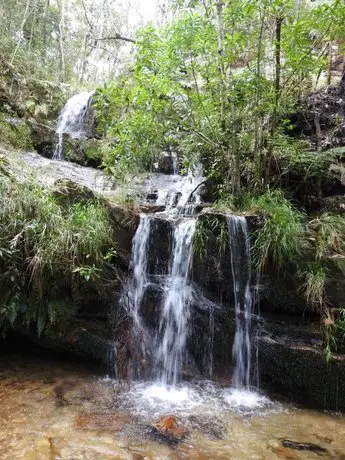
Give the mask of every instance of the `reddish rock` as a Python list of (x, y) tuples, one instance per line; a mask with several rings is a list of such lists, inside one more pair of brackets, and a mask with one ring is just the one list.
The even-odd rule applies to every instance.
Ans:
[(163, 440), (170, 442), (177, 442), (183, 440), (188, 433), (188, 429), (179, 422), (175, 416), (165, 416), (161, 417), (159, 421), (153, 424), (152, 424), (155, 434), (159, 435)]

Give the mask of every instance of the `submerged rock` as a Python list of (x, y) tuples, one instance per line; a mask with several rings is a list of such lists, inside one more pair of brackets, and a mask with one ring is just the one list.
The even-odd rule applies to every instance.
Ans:
[(310, 451), (320, 455), (327, 453), (327, 449), (324, 448), (312, 443), (303, 443), (290, 440), (286, 439), (285, 439), (281, 441), (281, 442), (283, 446), (288, 448), (291, 449), (305, 451)]
[(171, 415), (172, 416), (165, 416), (160, 418), (158, 422), (153, 423), (150, 427), (151, 429), (151, 433), (161, 441), (170, 444), (176, 444), (182, 441), (186, 437), (188, 433), (188, 429), (184, 426), (181, 423), (176, 417)]

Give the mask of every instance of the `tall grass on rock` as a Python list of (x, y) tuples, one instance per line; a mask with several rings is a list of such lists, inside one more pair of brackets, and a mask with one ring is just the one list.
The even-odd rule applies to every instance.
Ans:
[(58, 318), (75, 312), (74, 294), (85, 280), (82, 273), (94, 273), (101, 273), (106, 255), (113, 245), (112, 229), (106, 209), (95, 199), (76, 203), (61, 205), (53, 193), (28, 182), (19, 183), (2, 176), (0, 183), (0, 298), (0, 328), (5, 328), (17, 322), (21, 322), (28, 326), (35, 322), (39, 333), (50, 323), (55, 322)]
[(296, 261), (301, 255), (306, 242), (305, 237), (304, 214), (296, 208), (293, 205), (284, 195), (280, 190), (274, 191), (269, 191), (254, 200), (253, 204), (256, 209), (264, 213), (266, 218), (262, 227), (255, 235), (255, 240), (253, 250), (256, 263), (259, 270), (262, 271), (269, 262), (279, 269), (287, 262)]
[(300, 289), (304, 294), (308, 307), (312, 310), (322, 314), (325, 306), (326, 298), (325, 288), (327, 276), (327, 268), (319, 262), (314, 262), (308, 264), (304, 270), (298, 272), (299, 277), (303, 280), (303, 282)]

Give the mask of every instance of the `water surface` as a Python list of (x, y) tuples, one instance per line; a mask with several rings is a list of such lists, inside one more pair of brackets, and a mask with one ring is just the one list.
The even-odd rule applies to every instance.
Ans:
[[(92, 367), (47, 356), (21, 356), (13, 354), (5, 354), (0, 357), (0, 459), (19, 459), (35, 460), (57, 459), (106, 459), (244, 459), (345, 459), (345, 420), (342, 416), (301, 409), (271, 400), (267, 396), (221, 388), (209, 382), (186, 384), (170, 390), (161, 385), (138, 383), (131, 385), (125, 382), (120, 383), (96, 373)], [(184, 439), (175, 443), (156, 434), (151, 425), (157, 423), (162, 416), (174, 416), (186, 433)], [(323, 453), (295, 450), (282, 446), (282, 439), (315, 444), (327, 451)]]

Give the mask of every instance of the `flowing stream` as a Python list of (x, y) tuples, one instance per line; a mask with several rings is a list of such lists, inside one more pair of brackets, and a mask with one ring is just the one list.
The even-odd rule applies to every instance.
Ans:
[(63, 136), (65, 133), (76, 139), (80, 139), (86, 137), (86, 131), (85, 122), (88, 115), (94, 92), (91, 92), (82, 92), (71, 97), (67, 102), (62, 110), (58, 119), (56, 131), (58, 135), (58, 141), (53, 155), (53, 159), (58, 160), (63, 160)]

